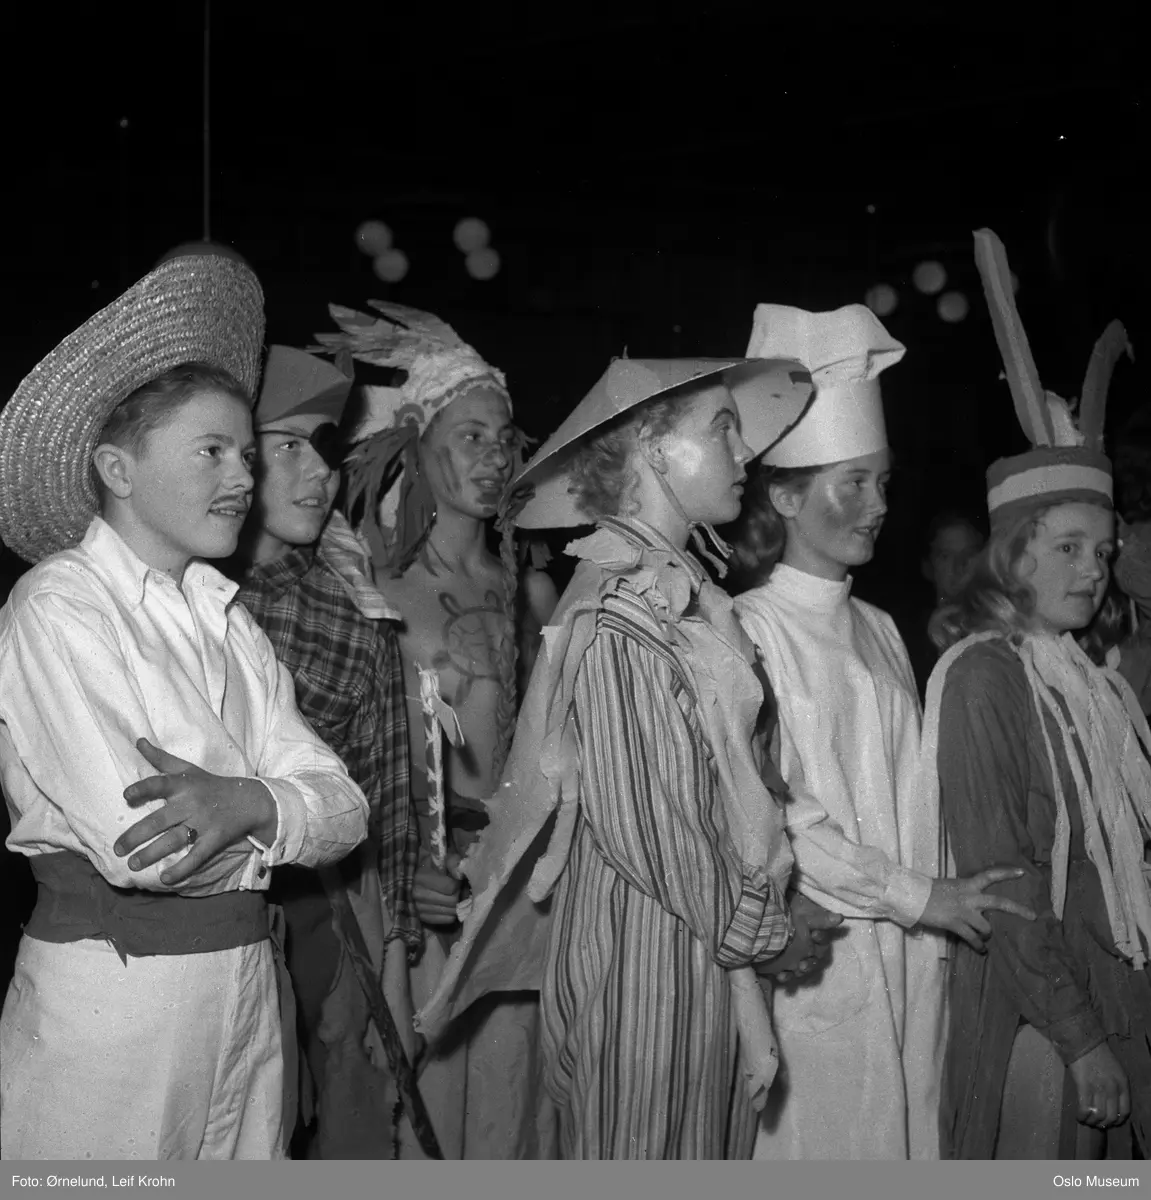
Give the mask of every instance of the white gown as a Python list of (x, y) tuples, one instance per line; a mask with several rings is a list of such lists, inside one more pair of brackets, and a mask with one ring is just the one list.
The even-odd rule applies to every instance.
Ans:
[(939, 809), (918, 805), (916, 785), (920, 708), (906, 649), (889, 615), (850, 597), (851, 581), (833, 583), (779, 564), (766, 584), (737, 598), (737, 613), (760, 650), (779, 705), (781, 770), (794, 797), (787, 812), (799, 890), (828, 909), (844, 914), (845, 933), (835, 940), (830, 964), (815, 985), (776, 990), (774, 1011), (783, 1067), (760, 1125), (756, 1159), (937, 1159), (939, 1082), (944, 1036), (945, 939), (912, 928), (925, 907), (941, 858)]

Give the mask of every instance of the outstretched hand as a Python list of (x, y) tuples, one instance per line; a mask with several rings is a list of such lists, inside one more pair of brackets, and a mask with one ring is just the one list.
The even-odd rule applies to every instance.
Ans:
[(183, 849), (188, 851), (179, 861), (160, 874), (160, 882), (170, 886), (182, 883), (224, 850), (250, 835), (269, 846), (276, 836), (277, 812), (274, 800), (265, 785), (251, 779), (214, 775), (187, 761), (170, 754), (141, 737), (136, 744), (141, 755), (160, 773), (130, 784), (124, 791), (124, 799), (133, 806), (160, 799), (166, 804), (144, 817), (119, 836), (113, 849), (120, 858), (129, 855), (128, 868), (138, 872)]
[(790, 896), (790, 908), (794, 933), (784, 950), (775, 958), (756, 966), (756, 973), (772, 977), (777, 983), (785, 984), (801, 980), (824, 966), (831, 953), (831, 944), (835, 930), (843, 921), (842, 915), (828, 911), (814, 901), (798, 892), (792, 892)]
[(994, 884), (1024, 876), (1023, 869), (995, 866), (969, 877), (954, 879), (934, 879), (928, 902), (919, 921), (920, 925), (948, 931), (959, 937), (981, 954), (986, 951), (986, 939), (991, 937), (992, 929), (984, 911), (995, 910), (1015, 915), (1029, 921), (1035, 920), (1037, 914), (1033, 910), (1009, 898), (985, 891)]

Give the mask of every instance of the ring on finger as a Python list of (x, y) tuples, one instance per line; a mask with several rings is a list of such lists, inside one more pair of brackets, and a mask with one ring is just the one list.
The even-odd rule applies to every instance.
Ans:
[(199, 835), (197, 829), (187, 824), (185, 828), (186, 843), (189, 848), (193, 847), (196, 843)]

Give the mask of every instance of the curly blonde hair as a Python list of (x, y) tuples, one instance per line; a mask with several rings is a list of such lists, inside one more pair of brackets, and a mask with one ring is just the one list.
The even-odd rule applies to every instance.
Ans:
[(601, 516), (632, 516), (636, 510), (635, 491), (639, 478), (632, 463), (632, 455), (639, 447), (673, 431), (692, 404), (701, 388), (677, 391), (668, 397), (637, 406), (608, 424), (577, 451), (569, 468), (570, 488), (575, 498), (575, 508), (593, 522)]

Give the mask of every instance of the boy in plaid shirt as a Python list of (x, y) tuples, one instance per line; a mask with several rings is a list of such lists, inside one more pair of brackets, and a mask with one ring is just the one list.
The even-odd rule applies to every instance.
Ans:
[(422, 944), (422, 928), (410, 899), (419, 846), (418, 827), (410, 801), (408, 743), (401, 662), (393, 623), (398, 617), (365, 575), (366, 554), (341, 515), (330, 512), (340, 483), (339, 423), (352, 385), (351, 374), (302, 351), (275, 345), (270, 350), (261, 393), (253, 415), (259, 453), (255, 507), (246, 536), (247, 565), (238, 597), (257, 620), (295, 680), (298, 707), (327, 744), (337, 752), (370, 801), (369, 837), (355, 854), (326, 871), (285, 870), (277, 875), (276, 890), (286, 918), (288, 963), (296, 993), (303, 1046), (314, 1087), (316, 1120), (307, 1155), (316, 1158), (391, 1158), (399, 1105), (415, 1091), (408, 1067), (419, 1053), (412, 1022), (407, 960)]

